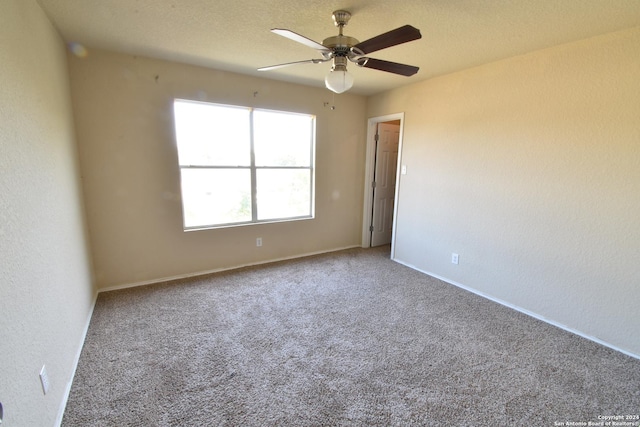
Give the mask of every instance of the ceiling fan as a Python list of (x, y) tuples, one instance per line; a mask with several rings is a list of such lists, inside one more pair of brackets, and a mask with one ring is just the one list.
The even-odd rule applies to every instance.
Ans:
[(266, 71), (297, 64), (310, 63), (316, 64), (333, 61), (332, 67), (325, 79), (326, 87), (336, 93), (341, 93), (350, 89), (353, 85), (353, 76), (347, 72), (348, 61), (352, 62), (361, 67), (370, 68), (410, 77), (418, 72), (418, 67), (368, 57), (367, 55), (373, 52), (421, 38), (421, 32), (409, 24), (360, 42), (355, 38), (343, 35), (343, 28), (351, 18), (351, 13), (344, 10), (336, 10), (332, 15), (335, 25), (339, 30), (339, 35), (325, 38), (321, 44), (287, 29), (272, 28), (272, 32), (317, 50), (321, 54), (322, 58), (299, 61), (264, 67), (257, 69), (261, 71)]

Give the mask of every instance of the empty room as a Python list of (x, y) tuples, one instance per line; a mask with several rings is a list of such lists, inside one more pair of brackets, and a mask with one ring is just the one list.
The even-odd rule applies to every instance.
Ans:
[(496, 426), (640, 425), (640, 2), (636, 0), (546, 0), (524, 1), (355, 0), (350, 2), (218, 0), (0, 0), (0, 259), (0, 425), (5, 426)]

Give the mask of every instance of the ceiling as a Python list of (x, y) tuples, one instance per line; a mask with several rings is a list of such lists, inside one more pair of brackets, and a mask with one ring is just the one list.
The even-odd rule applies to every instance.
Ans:
[(420, 66), (418, 74), (406, 77), (350, 65), (349, 70), (356, 78), (352, 93), (370, 95), (421, 80), (564, 43), (640, 25), (640, 0), (290, 0), (60, 0), (37, 0), (67, 43), (78, 42), (89, 50), (96, 48), (181, 62), (240, 73), (322, 87), (331, 63), (302, 64), (270, 71), (257, 71), (258, 67), (322, 57), (315, 50), (270, 32), (270, 28), (286, 28), (321, 43), (323, 39), (337, 34), (331, 15), (334, 10), (345, 9), (353, 14), (343, 33), (362, 41), (409, 23), (422, 31), (422, 39), (376, 52), (370, 55), (374, 58)]

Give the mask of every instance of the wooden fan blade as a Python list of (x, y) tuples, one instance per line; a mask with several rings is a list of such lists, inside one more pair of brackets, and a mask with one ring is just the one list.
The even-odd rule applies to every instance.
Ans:
[(370, 58), (362, 58), (356, 62), (357, 64), (363, 67), (368, 68), (384, 71), (396, 74), (406, 76), (410, 76), (418, 73), (419, 67), (402, 64), (393, 62)]
[(421, 38), (421, 34), (419, 30), (410, 25), (406, 25), (395, 29), (359, 43), (353, 47), (360, 50), (365, 54), (368, 54), (373, 52)]
[(278, 29), (276, 28), (271, 30), (274, 33), (292, 40), (305, 45), (314, 49), (325, 52), (329, 52), (329, 49), (323, 45), (301, 35), (289, 30), (285, 29)]
[(306, 63), (311, 63), (315, 64), (325, 62), (331, 60), (329, 59), (309, 59), (311, 60), (306, 60), (287, 63), (258, 68), (258, 71), (266, 71), (294, 65)]

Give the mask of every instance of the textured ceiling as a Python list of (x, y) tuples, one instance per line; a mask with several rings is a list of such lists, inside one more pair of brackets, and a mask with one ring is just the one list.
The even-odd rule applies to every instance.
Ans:
[(231, 1), (205, 0), (38, 0), (66, 42), (79, 42), (89, 50), (97, 48), (182, 62), (241, 73), (323, 87), (323, 79), (331, 64), (303, 64), (270, 71), (257, 72), (258, 67), (322, 57), (312, 49), (270, 32), (270, 28), (286, 28), (319, 42), (338, 33), (330, 15), (336, 9), (346, 9), (353, 15), (344, 33), (361, 41), (409, 23), (422, 31), (422, 39), (376, 52), (371, 57), (419, 66), (420, 70), (416, 76), (404, 77), (351, 65), (348, 70), (355, 76), (355, 84), (351, 92), (368, 95), (442, 74), (568, 42), (640, 25), (640, 0), (317, 0), (235, 0)]

